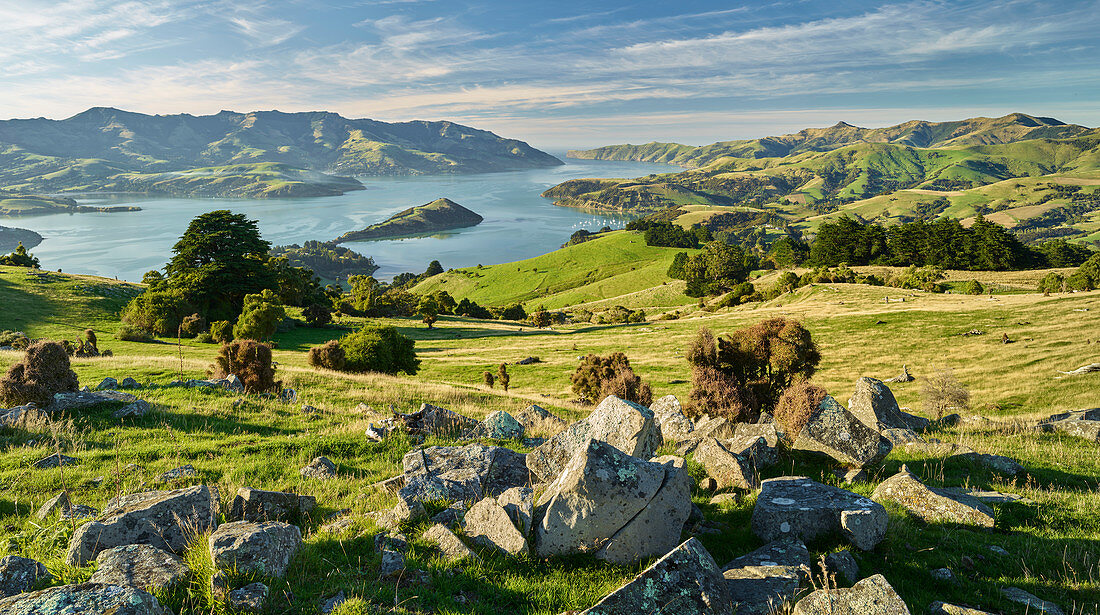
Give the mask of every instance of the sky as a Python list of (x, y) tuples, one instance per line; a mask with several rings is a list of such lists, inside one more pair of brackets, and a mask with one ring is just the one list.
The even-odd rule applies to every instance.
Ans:
[(551, 149), (658, 140), (695, 144), (784, 133), (842, 122), (873, 128), (913, 119), (939, 121), (1022, 112), (1100, 127), (1100, 0), (969, 2), (778, 1), (774, 2), (507, 0), (0, 0), (0, 118), (68, 117), (95, 105), (153, 114), (324, 110), (387, 121), (449, 119)]

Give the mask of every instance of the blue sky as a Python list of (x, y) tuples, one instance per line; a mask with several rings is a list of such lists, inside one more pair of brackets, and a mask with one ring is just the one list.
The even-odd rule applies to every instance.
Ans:
[(92, 106), (111, 106), (148, 113), (212, 113), (221, 110), (324, 110), (383, 120), (448, 119), (553, 148), (657, 140), (701, 144), (718, 140), (763, 136), (843, 121), (864, 126), (881, 126), (912, 119), (944, 120), (1021, 111), (1093, 126), (1100, 125), (1100, 1), (912, 2), (883, 3), (822, 1), (730, 2), (603, 2), (498, 0), (233, 0), (0, 0), (0, 117), (66, 117)]

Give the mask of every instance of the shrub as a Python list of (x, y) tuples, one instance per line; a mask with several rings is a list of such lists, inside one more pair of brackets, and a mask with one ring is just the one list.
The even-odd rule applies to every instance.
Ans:
[(0, 380), (0, 401), (9, 406), (13, 406), (33, 403), (43, 409), (52, 402), (55, 393), (76, 391), (79, 386), (78, 378), (71, 368), (68, 354), (61, 343), (50, 341), (39, 341), (29, 346), (22, 360), (11, 366)]
[(184, 317), (193, 312), (181, 292), (172, 290), (150, 290), (139, 295), (129, 302), (124, 309), (121, 318), (124, 323), (137, 327), (156, 335), (169, 336), (175, 336)]
[(498, 370), (497, 379), (500, 383), (504, 391), (507, 393), (510, 381), (510, 376), (507, 370), (507, 365), (503, 363), (499, 365)]
[(392, 326), (369, 325), (361, 330), (344, 336), (339, 342), (346, 355), (345, 371), (360, 372), (370, 371), (391, 374), (402, 372), (412, 375), (418, 371), (420, 362), (414, 353), (414, 341), (397, 332)]
[(538, 310), (530, 315), (529, 320), (534, 327), (541, 328), (549, 327), (551, 324), (551, 316), (546, 310)]
[(318, 303), (314, 303), (303, 309), (303, 316), (308, 325), (312, 327), (322, 327), (332, 321), (332, 314), (330, 309), (323, 304)]
[(967, 284), (965, 288), (966, 294), (971, 295), (981, 295), (985, 293), (985, 287), (977, 280), (970, 280)]
[(633, 371), (625, 354), (618, 352), (606, 357), (600, 357), (594, 354), (587, 355), (571, 378), (574, 392), (583, 399), (595, 403), (612, 394), (624, 399), (648, 406), (652, 400), (652, 393), (649, 385), (643, 382)]
[(1037, 288), (1038, 292), (1046, 294), (1066, 291), (1066, 278), (1061, 274), (1057, 272), (1049, 272), (1040, 281)]
[(208, 344), (215, 343), (213, 336), (208, 332), (204, 332), (199, 334), (195, 338), (195, 340), (200, 343), (204, 343)]
[(82, 339), (78, 340), (78, 345), (74, 350), (73, 355), (77, 357), (92, 357), (101, 356), (97, 346), (97, 337), (95, 333), (92, 329), (85, 329)]
[(206, 319), (198, 313), (194, 313), (182, 319), (180, 329), (181, 336), (191, 338), (195, 337), (206, 330), (207, 326)]
[(241, 314), (233, 328), (234, 338), (259, 340), (268, 339), (277, 331), (278, 326), (286, 317), (286, 313), (276, 294), (270, 290), (265, 290), (261, 293), (246, 295), (244, 299), (243, 309)]
[(247, 339), (239, 339), (222, 346), (213, 366), (213, 375), (217, 378), (224, 378), (232, 374), (238, 377), (248, 392), (268, 392), (279, 388), (280, 384), (274, 380), (275, 370), (272, 360), (271, 347), (258, 341)]
[(813, 413), (827, 395), (827, 391), (823, 388), (805, 381), (796, 384), (785, 390), (776, 405), (774, 413), (774, 420), (782, 429), (787, 440), (793, 442), (809, 421)]
[(946, 286), (941, 283), (945, 276), (943, 267), (930, 266), (920, 267), (910, 266), (905, 273), (890, 280), (890, 285), (901, 288), (922, 290), (928, 292), (944, 292)]
[(228, 321), (216, 321), (210, 324), (210, 334), (214, 341), (218, 343), (228, 343), (234, 340), (233, 329), (233, 325)]
[(521, 304), (516, 303), (505, 308), (501, 313), (500, 319), (504, 320), (522, 321), (528, 317), (527, 313)]
[(17, 344), (27, 344), (22, 347), (24, 348), (29, 344), (29, 340), (23, 332), (15, 331), (5, 330), (0, 333), (0, 346), (9, 346), (14, 348), (18, 348)]
[(493, 374), (489, 371), (483, 371), (483, 380), (484, 384), (490, 388), (493, 388), (495, 383), (495, 378)]
[(346, 355), (344, 350), (336, 340), (331, 340), (323, 345), (312, 347), (308, 352), (307, 358), (310, 366), (339, 371), (344, 369), (346, 362)]
[(749, 390), (741, 386), (734, 375), (720, 370), (713, 365), (696, 364), (692, 366), (691, 388), (688, 405), (685, 409), (688, 416), (697, 417), (704, 415), (719, 416), (735, 422), (745, 422), (753, 418), (756, 411), (756, 404)]
[(150, 343), (155, 341), (153, 334), (142, 328), (126, 324), (122, 324), (115, 335), (116, 339), (123, 341), (139, 342), (144, 343)]
[(697, 332), (686, 352), (686, 357), (689, 363), (694, 366), (715, 366), (717, 363), (717, 349), (715, 337), (711, 331), (706, 327), (702, 327)]
[(22, 242), (19, 242), (15, 251), (7, 255), (0, 255), (0, 265), (25, 267), (38, 269), (40, 265), (39, 260), (27, 251)]
[(488, 319), (492, 318), (492, 314), (485, 308), (464, 297), (456, 306), (453, 313), (458, 316), (462, 316), (480, 319)]
[(938, 419), (942, 418), (948, 409), (964, 410), (969, 408), (970, 392), (956, 379), (952, 370), (938, 370), (933, 375), (926, 377), (922, 389), (923, 404), (925, 411)]

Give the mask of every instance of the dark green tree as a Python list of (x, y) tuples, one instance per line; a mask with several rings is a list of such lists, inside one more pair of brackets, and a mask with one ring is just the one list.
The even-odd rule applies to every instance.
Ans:
[(431, 277), (445, 272), (441, 264), (438, 260), (432, 260), (429, 264), (424, 274), (425, 278)]
[(28, 252), (22, 242), (19, 242), (15, 251), (7, 255), (0, 255), (0, 265), (26, 267), (38, 269), (40, 265), (38, 259)]

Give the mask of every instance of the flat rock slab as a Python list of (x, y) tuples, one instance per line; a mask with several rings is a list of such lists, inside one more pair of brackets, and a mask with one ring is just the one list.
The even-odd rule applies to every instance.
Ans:
[(631, 456), (647, 459), (651, 457), (662, 442), (661, 434), (650, 408), (609, 395), (597, 406), (589, 416), (570, 425), (564, 430), (530, 452), (527, 456), (527, 467), (541, 481), (552, 481), (558, 477), (576, 454), (583, 449), (589, 440), (603, 441)]
[(37, 584), (47, 582), (53, 578), (44, 565), (34, 559), (16, 556), (6, 556), (0, 560), (0, 598), (3, 598), (26, 592)]
[(211, 535), (209, 540), (210, 550), (214, 564), (218, 569), (233, 570), (246, 574), (253, 573), (280, 578), (284, 576), (291, 560), (302, 543), (301, 533), (298, 527), (280, 522), (270, 522), (254, 523), (240, 521), (222, 524)]
[(751, 566), (758, 567), (784, 568), (795, 574), (807, 574), (811, 563), (810, 553), (804, 543), (796, 539), (779, 539), (745, 555), (735, 558), (724, 566), (723, 570), (742, 568)]
[(795, 538), (804, 542), (832, 533), (839, 533), (861, 550), (872, 550), (885, 536), (888, 517), (884, 507), (870, 499), (848, 491), (816, 482), (804, 477), (781, 477), (763, 481), (752, 516), (752, 529), (759, 538), (768, 542), (784, 538)]
[(1013, 477), (1025, 473), (1025, 469), (1017, 462), (1009, 457), (993, 454), (980, 453), (973, 451), (960, 451), (950, 455), (949, 458), (961, 459), (981, 466), (991, 471), (1004, 476)]
[(529, 474), (525, 455), (504, 447), (474, 444), (463, 446), (436, 446), (410, 451), (402, 459), (406, 486), (400, 490), (404, 497), (425, 501), (440, 499), (455, 501), (494, 497), (513, 487), (520, 487), (529, 485)]
[(143, 590), (133, 587), (84, 583), (84, 584), (53, 587), (35, 592), (20, 594), (0, 600), (0, 612), (9, 615), (107, 614), (114, 615), (171, 615), (171, 611), (161, 606), (155, 597)]
[(697, 614), (725, 614), (731, 612), (731, 603), (726, 583), (711, 556), (697, 539), (691, 538), (666, 554), (637, 576), (590, 608), (584, 611), (582, 615)]
[(54, 514), (63, 514), (64, 512), (72, 510), (72, 503), (67, 491), (63, 490), (56, 495), (41, 506), (35, 514), (36, 519), (43, 520)]
[(1065, 420), (1054, 422), (1049, 424), (1054, 431), (1096, 442), (1100, 442), (1100, 420)]
[(677, 449), (676, 454), (682, 456), (692, 453), (699, 444), (706, 438), (714, 438), (720, 441), (728, 440), (734, 436), (735, 424), (722, 417), (704, 417), (695, 423), (694, 428), (686, 440), (682, 441)]
[(799, 600), (793, 611), (793, 615), (911, 615), (906, 604), (881, 574), (877, 574), (856, 583), (853, 587), (827, 590), (818, 590)]
[(436, 545), (442, 552), (445, 558), (452, 562), (468, 558), (475, 560), (479, 559), (475, 552), (463, 543), (453, 532), (443, 525), (437, 523), (428, 528), (422, 536), (424, 540)]
[(793, 600), (800, 588), (803, 580), (809, 577), (810, 555), (805, 545), (796, 540), (779, 540), (764, 546), (748, 554), (736, 558), (724, 566), (723, 575), (737, 612), (752, 615), (764, 615), (782, 611), (783, 605)]
[(929, 608), (930, 615), (995, 615), (989, 612), (967, 607), (941, 602), (933, 602)]
[(975, 498), (927, 486), (903, 466), (902, 470), (877, 486), (872, 495), (873, 499), (877, 501), (889, 500), (899, 504), (915, 516), (928, 523), (952, 523), (989, 528), (993, 528), (995, 521), (993, 510)]
[(77, 410), (104, 403), (119, 402), (128, 404), (138, 401), (138, 397), (125, 392), (105, 390), (106, 391), (95, 391), (64, 393), (58, 393), (54, 395), (54, 399), (46, 409), (46, 412), (50, 413)]
[(829, 395), (827, 395), (812, 413), (806, 425), (793, 443), (793, 449), (826, 455), (843, 465), (850, 467), (866, 467), (879, 464), (893, 448), (891, 442), (880, 434), (879, 430), (868, 426)]
[(1010, 587), (1001, 590), (1002, 595), (1008, 600), (1025, 606), (1029, 612), (1036, 613), (1045, 613), (1049, 615), (1064, 615), (1063, 610), (1057, 605), (1052, 602), (1044, 600), (1030, 593), (1018, 588)]
[(288, 522), (300, 520), (316, 507), (316, 497), (283, 492), (260, 490), (242, 486), (238, 491), (231, 505), (229, 519), (255, 522), (268, 521), (284, 521)]
[(121, 585), (152, 589), (171, 587), (185, 580), (191, 570), (180, 557), (150, 545), (137, 544), (116, 547), (100, 552), (96, 559), (97, 569), (90, 579), (90, 582), (108, 585)]
[(69, 565), (82, 566), (95, 559), (99, 552), (110, 548), (132, 544), (147, 544), (175, 553), (183, 552), (192, 535), (204, 533), (214, 528), (217, 509), (216, 498), (207, 486), (201, 485), (170, 491), (152, 491), (127, 495), (109, 502), (106, 510), (97, 518), (79, 527), (71, 538), (66, 560)]

